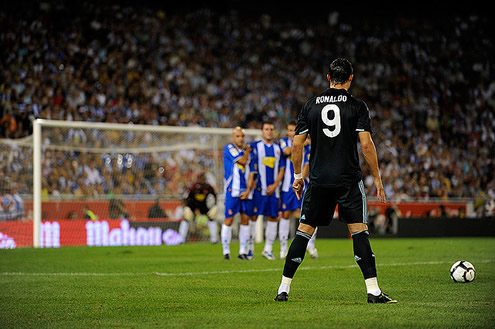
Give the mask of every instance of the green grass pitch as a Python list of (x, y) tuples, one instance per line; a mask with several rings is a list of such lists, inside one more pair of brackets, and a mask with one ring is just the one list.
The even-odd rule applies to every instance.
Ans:
[[(21, 249), (0, 251), (0, 328), (465, 328), (494, 328), (495, 321), (495, 238), (384, 239), (372, 238), (371, 243), (376, 256), (379, 282), (381, 289), (400, 302), (394, 305), (372, 305), (366, 303), (366, 291), (361, 273), (354, 261), (351, 241), (343, 239), (317, 240), (320, 259), (312, 259), (307, 255), (293, 281), (288, 303), (273, 302), (282, 274), (283, 260), (269, 261), (261, 257), (262, 244), (256, 245), (256, 257), (254, 261), (222, 260), (221, 245), (201, 243), (172, 246), (146, 247), (66, 247), (58, 249)], [(474, 282), (465, 284), (454, 283), (449, 276), (449, 268), (456, 260), (468, 260), (476, 267), (477, 276)], [(232, 255), (237, 256), (238, 244), (232, 243)]]

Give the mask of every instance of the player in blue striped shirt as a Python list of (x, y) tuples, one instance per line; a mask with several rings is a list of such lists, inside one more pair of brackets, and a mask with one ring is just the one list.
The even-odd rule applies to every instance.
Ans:
[(238, 259), (247, 260), (247, 246), (250, 234), (249, 229), (249, 219), (250, 211), (248, 211), (246, 201), (250, 197), (251, 188), (248, 184), (246, 177), (249, 177), (249, 164), (251, 149), (250, 145), (245, 145), (245, 135), (244, 130), (240, 127), (234, 127), (232, 134), (232, 142), (226, 145), (223, 152), (224, 164), (225, 211), (225, 219), (221, 231), (221, 236), (224, 259), (230, 259), (230, 246), (232, 235), (232, 224), (234, 216), (239, 212), (241, 215), (239, 234), (240, 247)]
[(262, 256), (270, 260), (275, 260), (273, 253), (273, 244), (277, 235), (277, 229), (279, 218), (278, 211), (279, 213), (280, 185), (284, 175), (285, 163), (282, 159), (282, 152), (279, 145), (274, 142), (275, 125), (271, 122), (263, 122), (262, 127), (262, 139), (253, 144), (253, 160), (257, 168), (257, 184), (254, 196), (254, 203), (257, 215), (267, 216), (267, 224), (265, 232), (265, 245)]
[[(281, 241), (280, 258), (285, 259), (288, 247), (287, 242), (290, 229), (290, 223), (292, 218), (298, 218), (302, 200), (298, 200), (296, 195), (292, 189), (292, 185), (294, 180), (294, 168), (291, 160), (292, 146), (295, 133), (296, 121), (290, 121), (287, 125), (287, 137), (285, 137), (280, 140), (280, 144), (283, 154), (283, 160), (285, 163), (285, 172), (282, 180), (280, 210), (283, 213), (279, 223), (279, 236)], [(309, 171), (309, 150), (305, 147), (302, 172), (307, 174)]]

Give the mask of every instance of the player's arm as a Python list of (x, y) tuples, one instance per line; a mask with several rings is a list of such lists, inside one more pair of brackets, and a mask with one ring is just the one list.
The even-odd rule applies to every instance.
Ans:
[(251, 172), (248, 179), (247, 190), (248, 192), (252, 191), (255, 187), (256, 182), (255, 178), (257, 173), (255, 172)]
[(185, 202), (188, 207), (192, 207), (192, 205), (195, 199), (196, 190), (194, 185), (191, 185), (186, 191), (183, 196), (183, 198)]
[(292, 149), (292, 161), (294, 169), (294, 176), (295, 178), (293, 184), (293, 189), (298, 199), (301, 199), (303, 191), (304, 185), (304, 181), (303, 176), (301, 171), (302, 165), (304, 144), (308, 133), (301, 133), (303, 134), (295, 135), (294, 137)]
[(280, 184), (281, 183), (284, 176), (285, 171), (285, 167), (281, 167), (283, 168), (280, 168), (276, 179), (273, 184), (269, 185), (267, 188), (267, 193), (268, 195), (272, 195)]
[(250, 172), (247, 183), (247, 188), (245, 193), (241, 193), (240, 197), (241, 197), (242, 201), (248, 198), (250, 192), (254, 189), (257, 182), (256, 180), (257, 170), (257, 161), (256, 154), (255, 150), (251, 147), (251, 152), (252, 156), (251, 161), (249, 165)]
[(240, 193), (240, 195), (239, 196), (241, 200), (245, 200), (249, 198), (248, 197), (250, 193), (254, 188), (255, 182), (255, 177), (256, 173), (255, 172), (251, 172), (248, 178), (246, 189), (244, 192)]
[(291, 148), (288, 144), (285, 139), (281, 139), (280, 142), (280, 146), (284, 155), (285, 156), (289, 156), (291, 153)]
[(244, 152), (241, 157), (240, 157), (236, 160), (235, 161), (241, 165), (245, 166), (249, 159), (249, 155), (251, 151), (251, 147), (248, 143), (245, 147)]
[(367, 131), (363, 131), (358, 133), (361, 145), (362, 152), (365, 160), (370, 169), (372, 175), (374, 179), (374, 183), (377, 190), (377, 195), (381, 202), (385, 203), (386, 199), (382, 182), (379, 170), (377, 153), (375, 145), (371, 137), (371, 133)]
[(212, 194), (214, 197), (215, 198), (215, 202), (216, 202), (216, 198), (217, 196), (215, 190), (212, 185), (210, 185), (208, 186), (209, 194)]

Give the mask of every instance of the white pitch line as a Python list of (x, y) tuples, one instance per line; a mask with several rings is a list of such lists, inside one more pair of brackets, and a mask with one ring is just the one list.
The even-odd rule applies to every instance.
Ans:
[[(216, 271), (192, 272), (172, 273), (170, 272), (166, 273), (154, 272), (153, 274), (161, 276), (184, 276), (201, 275), (220, 274), (243, 273), (258, 272), (262, 272), (281, 271), (283, 268), (268, 268), (266, 269), (250, 269), (246, 270)], [(431, 261), (429, 262), (418, 262), (402, 263), (382, 264), (378, 264), (377, 267), (390, 266), (400, 266), (423, 265), (429, 265), (450, 264), (453, 262), (449, 261)], [(334, 269), (338, 269), (355, 268), (359, 266), (356, 263), (351, 265), (340, 265), (318, 266), (308, 266), (300, 267), (299, 270), (311, 270)], [(495, 262), (495, 260), (484, 260), (478, 261), (472, 263), (486, 263)]]
[[(256, 269), (234, 270), (213, 271), (191, 272), (179, 272), (175, 273), (171, 272), (139, 272), (135, 273), (129, 272), (105, 273), (83, 272), (63, 272), (41, 273), (13, 272), (0, 272), (0, 276), (144, 276), (148, 275), (169, 276), (184, 276), (205, 275), (224, 274), (247, 273), (256, 273), (267, 272), (282, 271), (282, 267), (277, 268), (266, 268)], [(416, 262), (402, 263), (378, 264), (378, 267), (392, 267), (418, 265), (434, 265), (451, 264), (453, 261), (431, 261), (427, 262)], [(350, 265), (340, 265), (318, 266), (303, 266), (298, 270), (313, 270), (336, 269), (354, 268), (359, 267), (355, 264)], [(479, 260), (472, 263), (493, 263), (495, 260)]]
[(109, 273), (75, 272), (66, 272), (38, 273), (16, 272), (0, 272), (0, 275), (5, 276), (131, 276), (146, 275), (150, 275), (151, 273), (134, 273), (128, 272)]

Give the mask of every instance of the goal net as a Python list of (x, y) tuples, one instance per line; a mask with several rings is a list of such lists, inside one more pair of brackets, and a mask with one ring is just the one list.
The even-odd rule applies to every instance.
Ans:
[[(33, 135), (23, 140), (7, 141), (0, 143), (3, 168), (8, 162), (8, 170), (2, 170), (4, 176), (1, 183), (2, 201), (12, 209), (10, 218), (5, 217), (0, 223), (1, 239), (17, 246), (56, 247), (66, 245), (151, 245), (180, 243), (184, 240), (184, 232), (180, 232), (184, 193), (198, 178), (201, 173), (205, 174), (207, 181), (217, 193), (217, 222), (223, 221), (223, 147), (230, 142), (232, 130), (224, 128), (179, 127), (57, 121), (52, 120), (35, 120), (33, 130)], [(191, 241), (208, 239), (209, 233), (205, 216), (198, 215), (193, 218), (186, 237)], [(258, 137), (260, 131), (246, 129), (247, 141)]]

